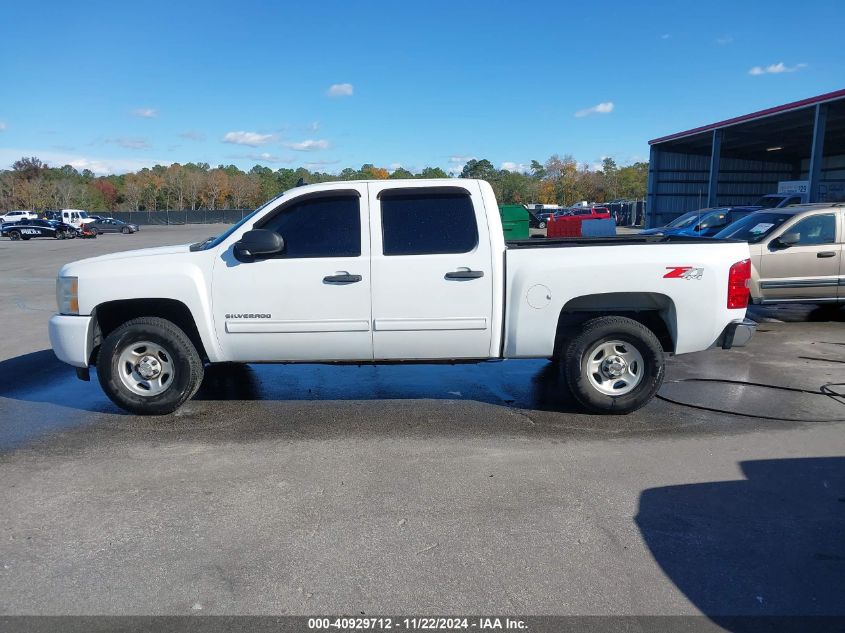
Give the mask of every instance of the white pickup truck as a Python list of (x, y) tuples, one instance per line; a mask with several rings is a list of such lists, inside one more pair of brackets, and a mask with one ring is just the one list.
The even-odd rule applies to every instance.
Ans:
[(744, 345), (756, 326), (745, 318), (750, 273), (749, 250), (746, 243), (697, 238), (620, 236), (615, 238), (537, 239), (505, 243), (495, 195), (487, 182), (467, 179), (336, 182), (297, 187), (270, 201), (220, 235), (197, 244), (144, 249), (86, 259), (63, 266), (57, 281), (58, 314), (51, 318), (49, 330), (54, 353), (86, 379), (93, 364), (103, 390), (118, 406), (138, 414), (172, 413), (198, 391), (206, 363), (455, 361), (548, 357), (556, 360), (575, 398), (592, 412), (628, 413), (648, 403), (663, 382), (665, 355)]

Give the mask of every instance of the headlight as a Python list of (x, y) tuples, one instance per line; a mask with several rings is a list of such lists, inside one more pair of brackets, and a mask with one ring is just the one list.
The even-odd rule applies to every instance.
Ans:
[(69, 315), (79, 315), (78, 290), (78, 277), (60, 277), (57, 279), (56, 294), (58, 310), (60, 314)]

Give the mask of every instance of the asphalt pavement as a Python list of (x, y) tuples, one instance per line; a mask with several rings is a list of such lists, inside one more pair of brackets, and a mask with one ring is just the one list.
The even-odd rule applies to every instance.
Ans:
[(573, 403), (548, 360), (511, 361), (473, 365), (367, 366), (258, 366), (214, 368), (196, 398), (172, 416), (131, 417), (111, 404), (95, 381), (83, 383), (50, 352), (45, 325), (54, 308), (54, 277), (61, 264), (77, 258), (136, 247), (195, 241), (219, 231), (219, 226), (145, 227), (136, 236), (110, 235), (87, 241), (0, 241), (0, 562), (0, 614), (321, 614), (326, 613), (705, 614), (718, 623), (722, 615), (845, 614), (845, 396), (845, 313), (804, 307), (752, 311), (762, 325), (748, 348), (715, 350), (673, 358), (659, 399), (630, 416), (587, 416)]

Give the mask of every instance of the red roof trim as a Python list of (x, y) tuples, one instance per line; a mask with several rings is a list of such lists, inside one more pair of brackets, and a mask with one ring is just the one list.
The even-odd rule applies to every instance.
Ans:
[(650, 145), (689, 136), (765, 117), (841, 98), (845, 98), (845, 88), (813, 97), (741, 116), (662, 137), (648, 141)]

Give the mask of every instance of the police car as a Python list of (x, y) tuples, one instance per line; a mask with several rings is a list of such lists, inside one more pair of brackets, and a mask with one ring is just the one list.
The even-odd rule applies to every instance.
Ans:
[(64, 239), (75, 238), (78, 232), (76, 228), (68, 224), (52, 220), (32, 219), (28, 219), (17, 222), (3, 224), (0, 227), (0, 236), (7, 237), (12, 241), (25, 240), (33, 238), (45, 238)]

